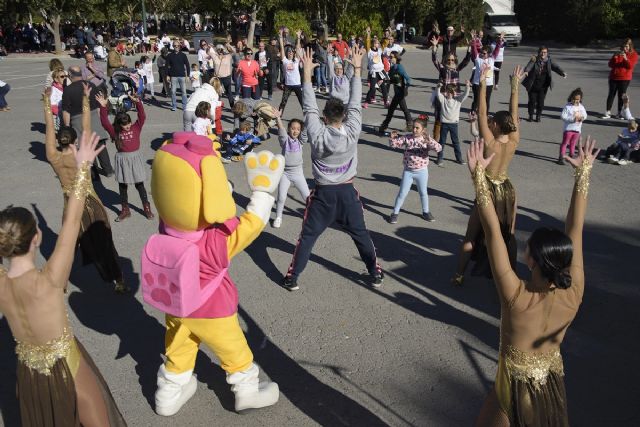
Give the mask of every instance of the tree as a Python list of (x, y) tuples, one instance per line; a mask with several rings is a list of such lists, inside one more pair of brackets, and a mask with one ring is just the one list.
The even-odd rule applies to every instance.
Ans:
[(483, 24), (484, 12), (483, 0), (442, 0), (442, 11), (446, 19), (445, 25), (452, 25), (458, 27), (463, 26), (469, 29), (481, 29)]
[(79, 5), (77, 0), (29, 0), (28, 5), (32, 9), (37, 10), (41, 15), (47, 28), (53, 33), (54, 38), (55, 54), (62, 54), (60, 31), (60, 23), (63, 16), (72, 14), (78, 10)]

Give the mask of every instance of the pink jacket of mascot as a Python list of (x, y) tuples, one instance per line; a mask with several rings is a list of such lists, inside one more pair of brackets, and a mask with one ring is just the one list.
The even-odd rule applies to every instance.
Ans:
[(235, 395), (235, 411), (274, 405), (280, 392), (276, 383), (259, 381), (259, 371), (237, 319), (238, 291), (227, 271), (230, 260), (250, 244), (261, 232), (267, 223), (274, 200), (271, 194), (277, 186), (284, 168), (284, 157), (265, 151), (247, 154), (244, 161), (251, 193), (250, 201), (244, 214), (236, 217), (236, 207), (223, 165), (209, 138), (190, 132), (181, 132), (173, 134), (173, 140), (159, 149), (153, 162), (152, 194), (160, 219), (160, 233), (150, 237), (142, 252), (142, 280), (143, 296), (146, 302), (166, 313), (166, 362), (159, 368), (155, 401), (157, 414), (168, 416), (177, 413), (196, 391), (197, 384), (193, 371), (200, 342), (206, 344), (217, 356)]

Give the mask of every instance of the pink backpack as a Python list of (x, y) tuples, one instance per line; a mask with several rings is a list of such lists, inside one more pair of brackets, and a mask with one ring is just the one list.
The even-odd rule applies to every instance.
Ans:
[(154, 234), (148, 240), (142, 251), (141, 260), (142, 291), (144, 301), (159, 310), (177, 317), (187, 317), (203, 305), (219, 287), (227, 272), (227, 268), (222, 269), (217, 276), (201, 287), (200, 274), (200, 254), (198, 246), (194, 242), (162, 234)]

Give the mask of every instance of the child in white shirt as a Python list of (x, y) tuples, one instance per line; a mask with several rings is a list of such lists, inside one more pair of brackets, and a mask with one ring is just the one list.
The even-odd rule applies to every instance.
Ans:
[(193, 131), (198, 135), (207, 136), (213, 133), (212, 130), (212, 122), (210, 118), (211, 114), (211, 104), (205, 101), (201, 101), (197, 106), (194, 113), (196, 118), (192, 125)]
[(192, 89), (196, 90), (194, 89), (201, 87), (201, 73), (199, 69), (198, 70), (198, 65), (199, 64), (196, 63), (192, 64), (192, 70), (189, 77), (191, 82)]
[(575, 148), (581, 134), (581, 129), (583, 121), (587, 118), (587, 112), (581, 102), (583, 95), (581, 88), (577, 88), (571, 92), (568, 98), (567, 103), (562, 112), (561, 117), (564, 123), (564, 127), (563, 138), (559, 154), (558, 163), (564, 165), (564, 157), (566, 153), (567, 146), (569, 146), (571, 157), (575, 156)]

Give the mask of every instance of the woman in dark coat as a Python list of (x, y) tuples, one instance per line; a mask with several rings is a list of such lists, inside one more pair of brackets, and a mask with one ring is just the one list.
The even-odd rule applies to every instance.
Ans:
[(528, 104), (529, 122), (534, 121), (534, 110), (535, 112), (535, 122), (541, 122), (541, 113), (544, 107), (544, 102), (548, 89), (553, 87), (552, 80), (552, 71), (566, 78), (567, 75), (560, 66), (553, 62), (546, 47), (543, 46), (539, 48), (537, 56), (532, 56), (524, 70), (526, 76), (522, 83), (526, 88), (528, 95)]

